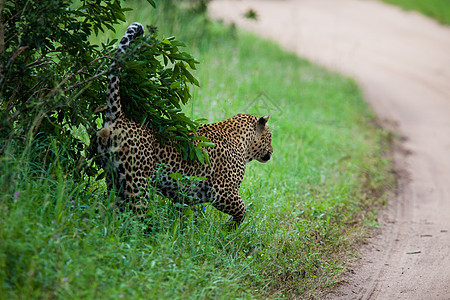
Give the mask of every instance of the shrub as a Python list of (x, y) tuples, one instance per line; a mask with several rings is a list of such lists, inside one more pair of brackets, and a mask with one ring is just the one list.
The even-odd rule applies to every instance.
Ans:
[[(129, 9), (122, 7), (120, 1), (106, 0), (50, 0), (46, 1), (30, 0), (2, 1), (0, 5), (0, 97), (1, 105), (0, 120), (1, 138), (8, 140), (28, 141), (41, 137), (52, 138), (67, 149), (69, 159), (67, 169), (81, 171), (74, 174), (97, 175), (97, 170), (92, 163), (87, 163), (95, 151), (90, 145), (89, 139), (94, 136), (102, 121), (101, 112), (106, 101), (106, 76), (109, 71), (115, 40), (97, 46), (89, 41), (91, 35), (114, 29), (115, 25), (125, 21), (124, 12)], [(197, 80), (189, 73), (188, 68), (195, 68), (196, 60), (189, 54), (179, 49), (185, 45), (172, 37), (159, 39), (154, 26), (146, 37), (139, 40), (130, 48), (130, 52), (119, 59), (119, 64), (123, 65), (122, 98), (128, 102), (126, 111), (131, 117), (149, 125), (159, 132), (162, 140), (172, 138), (179, 140), (179, 148), (188, 158), (203, 158), (206, 153), (194, 147), (190, 132), (196, 129), (198, 122), (190, 120), (181, 111), (180, 106), (190, 100), (189, 84), (198, 84)], [(149, 4), (156, 6), (152, 0), (148, 0)]]

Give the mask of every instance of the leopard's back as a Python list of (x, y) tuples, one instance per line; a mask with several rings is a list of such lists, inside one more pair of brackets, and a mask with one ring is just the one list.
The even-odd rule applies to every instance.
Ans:
[[(97, 134), (98, 152), (102, 159), (102, 165), (107, 175), (106, 179), (109, 190), (115, 190), (121, 201), (137, 212), (141, 217), (145, 217), (145, 208), (150, 186), (156, 186), (163, 195), (190, 204), (210, 202), (219, 210), (228, 214), (239, 224), (243, 220), (246, 210), (238, 191), (245, 172), (245, 165), (252, 160), (266, 162), (272, 157), (271, 133), (266, 124), (270, 116), (260, 118), (250, 115), (238, 115), (216, 123), (201, 126), (195, 134), (209, 139), (216, 146), (206, 148), (210, 158), (210, 164), (202, 164), (197, 161), (185, 160), (173, 144), (177, 142), (171, 140), (162, 145), (153, 130), (124, 116), (119, 92), (120, 77), (114, 73), (109, 76), (107, 107), (104, 126)], [(123, 53), (134, 38), (144, 33), (142, 24), (134, 23), (127, 30), (118, 47), (118, 54)], [(185, 177), (204, 178), (194, 184), (176, 180), (177, 173)]]

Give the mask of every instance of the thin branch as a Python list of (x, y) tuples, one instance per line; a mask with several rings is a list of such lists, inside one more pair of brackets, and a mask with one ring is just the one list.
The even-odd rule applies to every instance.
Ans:
[[(76, 72), (70, 75), (63, 80), (59, 85), (60, 86), (64, 85), (66, 82), (75, 76), (83, 72), (87, 67), (88, 66), (84, 66)], [(97, 78), (102, 75), (106, 74), (106, 72), (103, 72), (96, 75), (91, 79), (86, 80), (80, 83), (75, 84), (64, 90), (64, 92), (65, 92), (73, 88), (90, 81)], [(89, 63), (90, 65), (93, 64), (93, 63), (105, 58), (107, 58), (110, 56), (103, 56), (93, 60)]]
[[(0, 53), (3, 53), (5, 49), (5, 29), (6, 25), (2, 23), (0, 25)], [(3, 72), (4, 70), (3, 62), (1, 62), (0, 65), (0, 83), (2, 83), (5, 75), (4, 74)], [(6, 0), (1, 0), (0, 5), (0, 21), (2, 18), (2, 14), (4, 9), (5, 3)]]
[[(9, 111), (12, 107), (13, 106), (12, 101), (15, 100), (15, 95), (13, 95), (9, 100), (7, 106), (7, 111), (9, 114)], [(37, 82), (30, 90), (33, 90), (42, 83), (42, 80), (41, 80)], [(25, 102), (26, 103), (33, 97), (36, 92), (32, 94)], [(10, 119), (14, 119), (16, 117), (14, 116), (12, 117), (8, 118)], [(36, 91), (38, 92), (41, 90)]]
[(32, 66), (32, 68), (36, 68), (41, 67), (47, 65), (49, 65), (53, 62), (43, 61), (45, 62), (42, 62), (36, 65)]
[(91, 61), (90, 64), (91, 64), (98, 61), (102, 59), (111, 58), (108, 54), (107, 56), (105, 56), (99, 57)]
[[(33, 108), (32, 106), (27, 106), (23, 109), (17, 109), (14, 114), (7, 119), (9, 123), (12, 120), (16, 119), (20, 114), (23, 114), (23, 112), (27, 111)], [(47, 95), (48, 95), (53, 91), (46, 88), (41, 88), (33, 93), (27, 100), (26, 102), (27, 102), (31, 99), (37, 94), (41, 94), (42, 92), (46, 90), (48, 91)], [(40, 103), (39, 102), (39, 106), (43, 106), (50, 102), (52, 100), (50, 99), (44, 102)], [(43, 81), (39, 81), (35, 86), (35, 87), (40, 83)]]
[(41, 54), (41, 56), (33, 62), (28, 64), (25, 68), (38, 67), (42, 65), (41, 61), (42, 63), (42, 58), (46, 55), (50, 53), (58, 52), (55, 50), (50, 50), (49, 52)]
[[(6, 24), (0, 24), (0, 53), (3, 53), (5, 48), (4, 34)], [(4, 8), (6, 0), (1, 0), (0, 5), (0, 20), (2, 19), (2, 15)]]
[(91, 81), (108, 73), (109, 73), (109, 70), (108, 70), (97, 74), (81, 82), (79, 82), (75, 84), (70, 86), (63, 91), (64, 93), (79, 86)]

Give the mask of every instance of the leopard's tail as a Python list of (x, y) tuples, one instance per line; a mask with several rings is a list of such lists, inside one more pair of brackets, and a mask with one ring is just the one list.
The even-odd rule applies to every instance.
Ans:
[[(108, 76), (107, 95), (107, 108), (105, 116), (105, 122), (114, 122), (122, 115), (122, 111), (119, 88), (120, 80), (118, 73), (120, 73), (120, 70), (115, 70), (116, 61), (111, 66), (112, 73)], [(124, 35), (120, 41), (118, 46), (117, 53), (119, 55), (125, 52), (125, 51), (133, 40), (144, 33), (144, 27), (139, 23), (134, 23), (129, 26)]]

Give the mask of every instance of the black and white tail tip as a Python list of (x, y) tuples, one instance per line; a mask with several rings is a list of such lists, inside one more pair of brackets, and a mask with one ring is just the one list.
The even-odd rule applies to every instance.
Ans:
[(124, 35), (119, 43), (117, 53), (123, 53), (125, 50), (133, 40), (139, 36), (144, 34), (144, 30), (143, 26), (139, 23), (135, 22), (128, 27)]

